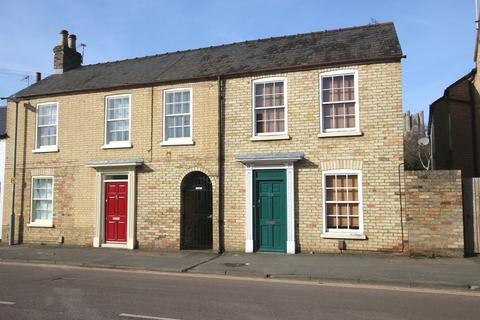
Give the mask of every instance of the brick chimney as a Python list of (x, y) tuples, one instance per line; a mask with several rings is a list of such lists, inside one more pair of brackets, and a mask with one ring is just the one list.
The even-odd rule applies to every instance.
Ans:
[(54, 54), (54, 73), (60, 74), (66, 71), (80, 67), (82, 63), (82, 55), (76, 51), (76, 36), (72, 34), (73, 35), (68, 36), (68, 31), (62, 30), (60, 33), (60, 41), (59, 45), (55, 46), (53, 50)]

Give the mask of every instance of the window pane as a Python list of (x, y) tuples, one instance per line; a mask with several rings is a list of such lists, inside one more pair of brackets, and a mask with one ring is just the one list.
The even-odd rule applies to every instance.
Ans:
[(332, 77), (323, 77), (322, 80), (322, 88), (325, 89), (331, 89), (332, 87)]
[(167, 103), (172, 103), (173, 101), (173, 94), (170, 92), (169, 92), (165, 93), (166, 104)]
[(344, 93), (344, 100), (355, 100), (354, 93), (354, 88), (345, 88)]
[(262, 96), (256, 96), (255, 99), (255, 107), (264, 107), (264, 97)]
[(355, 117), (353, 116), (347, 116), (345, 120), (346, 121), (345, 123), (345, 127), (348, 128), (354, 128), (355, 126)]
[(172, 138), (174, 138), (174, 129), (172, 128), (168, 128), (166, 131), (166, 137), (167, 139)]
[(266, 95), (264, 98), (264, 105), (265, 107), (269, 107), (274, 106), (274, 96), (272, 95)]
[(354, 117), (355, 113), (355, 104), (353, 103), (346, 103), (345, 106), (345, 113), (348, 115), (353, 115)]
[(274, 84), (275, 83), (265, 83), (265, 94), (267, 95), (271, 95), (275, 92), (273, 90)]
[(177, 103), (181, 102), (182, 100), (182, 92), (175, 92), (174, 95), (174, 102)]
[(257, 122), (256, 125), (257, 133), (264, 133), (265, 131), (265, 123), (263, 122)]
[(338, 188), (342, 188), (346, 187), (346, 175), (337, 175), (337, 186)]
[(266, 124), (266, 132), (275, 132), (275, 125), (274, 121), (267, 121)]
[(359, 229), (359, 218), (357, 217), (350, 217), (350, 229)]
[(322, 98), (323, 102), (331, 102), (332, 100), (332, 91), (330, 90), (323, 90), (322, 93)]
[(333, 78), (333, 87), (338, 89), (342, 89), (343, 87), (343, 76), (336, 76), (334, 77)]
[(336, 221), (336, 217), (334, 216), (328, 216), (327, 219), (327, 228), (335, 229), (337, 228)]
[(334, 121), (333, 117), (324, 117), (324, 125), (325, 129), (329, 129), (334, 128)]
[(275, 109), (267, 109), (266, 112), (266, 119), (271, 121), (275, 119)]
[(284, 121), (277, 121), (276, 123), (277, 127), (276, 130), (277, 132), (281, 132), (285, 131), (284, 125)]
[(327, 210), (327, 215), (336, 215), (336, 204), (332, 203), (334, 204), (328, 203), (326, 209), (327, 209), (326, 212)]
[(336, 117), (334, 122), (335, 128), (345, 128), (345, 121), (343, 117), (343, 116), (341, 117)]
[(275, 85), (275, 93), (278, 94), (283, 94), (284, 83), (282, 82), (276, 82)]
[(257, 110), (256, 113), (256, 120), (258, 121), (262, 121), (266, 119), (265, 115), (266, 111), (267, 110)]
[(344, 87), (346, 88), (350, 87), (353, 88), (354, 86), (354, 76), (352, 75), (347, 75), (345, 76), (344, 77)]
[(348, 187), (358, 187), (357, 185), (358, 183), (358, 179), (356, 175), (349, 175), (347, 179), (348, 183)]
[(326, 179), (326, 187), (329, 188), (335, 187), (335, 176), (327, 176)]
[(327, 189), (326, 192), (326, 197), (327, 201), (336, 201), (335, 189)]
[(342, 101), (343, 99), (343, 90), (341, 89), (334, 89), (333, 92), (333, 97), (332, 101)]
[(183, 131), (182, 127), (176, 127), (175, 130), (175, 137), (178, 138), (182, 137), (183, 135), (183, 133), (182, 135)]
[(256, 84), (255, 87), (255, 95), (263, 95), (264, 93), (264, 84), (262, 83), (258, 84)]

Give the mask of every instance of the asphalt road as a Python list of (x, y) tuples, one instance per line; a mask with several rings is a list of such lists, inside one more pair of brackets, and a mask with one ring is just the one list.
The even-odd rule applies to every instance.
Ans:
[(169, 319), (190, 320), (213, 319), (380, 319), (480, 319), (480, 296), (471, 296), (432, 292), (416, 292), (355, 287), (331, 286), (284, 282), (244, 280), (206, 277), (157, 274), (141, 272), (83, 269), (79, 268), (0, 264), (0, 319), (14, 320), (19, 319), (118, 319), (122, 320), (149, 319)]

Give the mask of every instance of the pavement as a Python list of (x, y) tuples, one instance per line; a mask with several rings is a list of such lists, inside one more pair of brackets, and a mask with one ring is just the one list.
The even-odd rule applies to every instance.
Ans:
[(189, 251), (165, 252), (142, 250), (130, 250), (82, 247), (46, 246), (22, 245), (10, 246), (0, 245), (0, 262), (47, 264), (114, 269), (129, 269), (165, 272), (207, 274), (248, 277), (300, 280), (322, 282), (334, 282), (399, 286), (425, 288), (439, 288), (465, 290), (480, 290), (480, 257), (462, 258), (416, 258), (387, 254), (299, 254), (293, 255), (257, 253), (253, 254), (239, 253), (228, 253), (220, 255), (214, 252), (204, 251)]

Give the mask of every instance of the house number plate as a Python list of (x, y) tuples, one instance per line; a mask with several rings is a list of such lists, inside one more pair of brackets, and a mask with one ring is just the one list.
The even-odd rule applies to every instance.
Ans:
[(274, 220), (266, 220), (266, 224), (271, 225), (275, 225), (276, 223), (276, 221)]
[(112, 220), (117, 221), (121, 220), (120, 219), (120, 217), (112, 217)]

